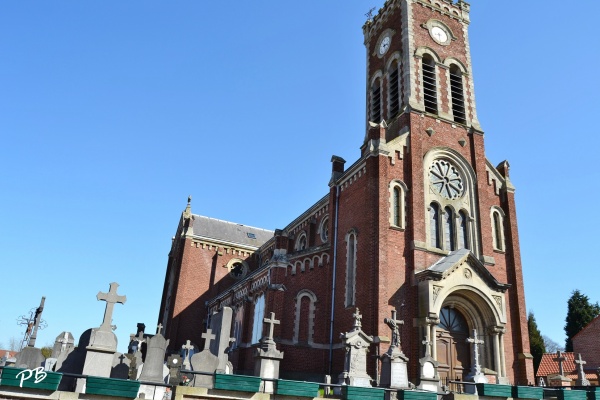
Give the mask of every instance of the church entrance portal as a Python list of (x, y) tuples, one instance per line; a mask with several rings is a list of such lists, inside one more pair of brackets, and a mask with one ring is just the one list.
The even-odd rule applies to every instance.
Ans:
[(461, 381), (469, 372), (471, 367), (470, 362), (470, 348), (467, 339), (469, 336), (469, 329), (465, 318), (460, 312), (453, 308), (447, 307), (443, 307), (440, 313), (440, 322), (437, 327), (437, 360), (439, 363), (438, 373), (442, 382), (449, 380), (456, 380)]

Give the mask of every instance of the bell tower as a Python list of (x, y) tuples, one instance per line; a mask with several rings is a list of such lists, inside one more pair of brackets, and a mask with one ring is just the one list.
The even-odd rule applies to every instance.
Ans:
[(384, 119), (389, 127), (387, 135), (389, 139), (397, 135), (408, 122), (406, 114), (411, 112), (481, 131), (476, 111), (468, 33), (470, 5), (462, 0), (388, 0), (375, 17), (368, 20), (363, 27), (364, 41), (367, 52), (367, 122), (379, 123)]

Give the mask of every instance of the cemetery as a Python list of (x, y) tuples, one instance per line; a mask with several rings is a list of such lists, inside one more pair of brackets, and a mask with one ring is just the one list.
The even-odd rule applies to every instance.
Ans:
[(564, 355), (557, 352), (559, 372), (549, 387), (515, 386), (490, 382), (480, 367), (478, 347), (483, 344), (475, 330), (467, 340), (472, 350), (472, 370), (463, 382), (440, 382), (436, 362), (430, 355), (430, 340), (422, 340), (426, 355), (420, 360), (421, 372), (419, 382), (409, 382), (407, 371), (407, 358), (402, 350), (398, 328), (405, 322), (397, 319), (396, 311), (382, 321), (390, 328), (390, 348), (376, 360), (382, 366), (380, 376), (374, 378), (367, 373), (367, 365), (370, 361), (369, 348), (377, 339), (362, 330), (362, 316), (359, 309), (355, 309), (353, 326), (339, 338), (345, 350), (344, 370), (340, 372), (336, 385), (332, 383), (331, 376), (324, 376), (320, 383), (279, 379), (279, 363), (286, 356), (276, 347), (275, 330), (280, 323), (273, 312), (264, 318), (263, 335), (255, 350), (254, 376), (235, 374), (229, 358), (229, 347), (232, 342), (231, 308), (225, 307), (213, 316), (210, 327), (201, 335), (205, 342), (201, 351), (188, 340), (178, 353), (167, 354), (168, 341), (162, 336), (162, 325), (158, 324), (155, 334), (146, 334), (144, 323), (138, 323), (138, 333), (132, 334), (127, 354), (119, 353), (111, 322), (116, 304), (126, 304), (126, 296), (118, 294), (118, 283), (111, 283), (108, 292), (98, 292), (96, 299), (107, 303), (101, 325), (83, 332), (76, 346), (72, 332), (62, 332), (56, 338), (50, 357), (45, 358), (35, 344), (35, 334), (42, 312), (37, 316), (28, 345), (14, 358), (0, 358), (0, 399), (37, 399), (41, 398), (66, 399), (206, 399), (270, 399), (327, 398), (351, 400), (425, 400), (448, 399), (466, 400), (511, 398), (520, 399), (597, 400), (597, 390), (585, 378), (581, 356), (575, 361), (580, 377), (575, 386), (567, 385), (563, 370)]

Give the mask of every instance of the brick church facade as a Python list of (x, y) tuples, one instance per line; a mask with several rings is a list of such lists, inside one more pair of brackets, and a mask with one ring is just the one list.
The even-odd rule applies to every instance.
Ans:
[(483, 371), (503, 383), (526, 384), (535, 382), (530, 354), (514, 192), (507, 161), (495, 166), (485, 157), (484, 134), (477, 117), (468, 34), (470, 5), (461, 0), (389, 0), (363, 27), (367, 57), (367, 124), (358, 159), (350, 165), (333, 155), (331, 179), (325, 195), (283, 229), (269, 231), (193, 214), (190, 202), (181, 217), (170, 252), (159, 318), (174, 352), (188, 339), (202, 349), (201, 335), (212, 313), (227, 305), (233, 309), (231, 361), (236, 373), (252, 373), (254, 348), (262, 334), (262, 318), (273, 311), (282, 324), (275, 328), (275, 341), (285, 355), (281, 365), (281, 377), (322, 380), (325, 373), (336, 377), (343, 369), (343, 350), (339, 336), (353, 327), (353, 313), (360, 308), (363, 330), (377, 339), (370, 349), (368, 372), (375, 379), (379, 371), (378, 356), (389, 348), (390, 329), (384, 322), (394, 308), (402, 321), (401, 348), (409, 359), (409, 379), (416, 383), (419, 376), (419, 359), (429, 352), (438, 362), (441, 379), (463, 379), (470, 371), (472, 350), (466, 341), (475, 331), (484, 342), (480, 349)]

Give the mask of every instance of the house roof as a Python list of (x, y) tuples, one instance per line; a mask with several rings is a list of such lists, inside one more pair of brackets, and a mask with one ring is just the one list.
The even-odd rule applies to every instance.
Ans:
[(3, 358), (8, 352), (8, 357), (9, 359), (15, 357), (18, 352), (19, 351), (15, 351), (5, 350), (0, 349), (0, 358)]
[(248, 246), (258, 248), (274, 236), (274, 232), (272, 231), (221, 220), (194, 214), (193, 217), (193, 235), (199, 237), (228, 243)]
[[(542, 357), (535, 377), (547, 377), (551, 375), (559, 375), (559, 363), (555, 360), (557, 356), (556, 353), (545, 353)], [(577, 367), (575, 363), (575, 354), (572, 352), (561, 352), (565, 359), (563, 362), (563, 368), (564, 376), (573, 380), (577, 380)], [(586, 372), (585, 374), (587, 379), (591, 379), (595, 380), (598, 379), (598, 374)]]

